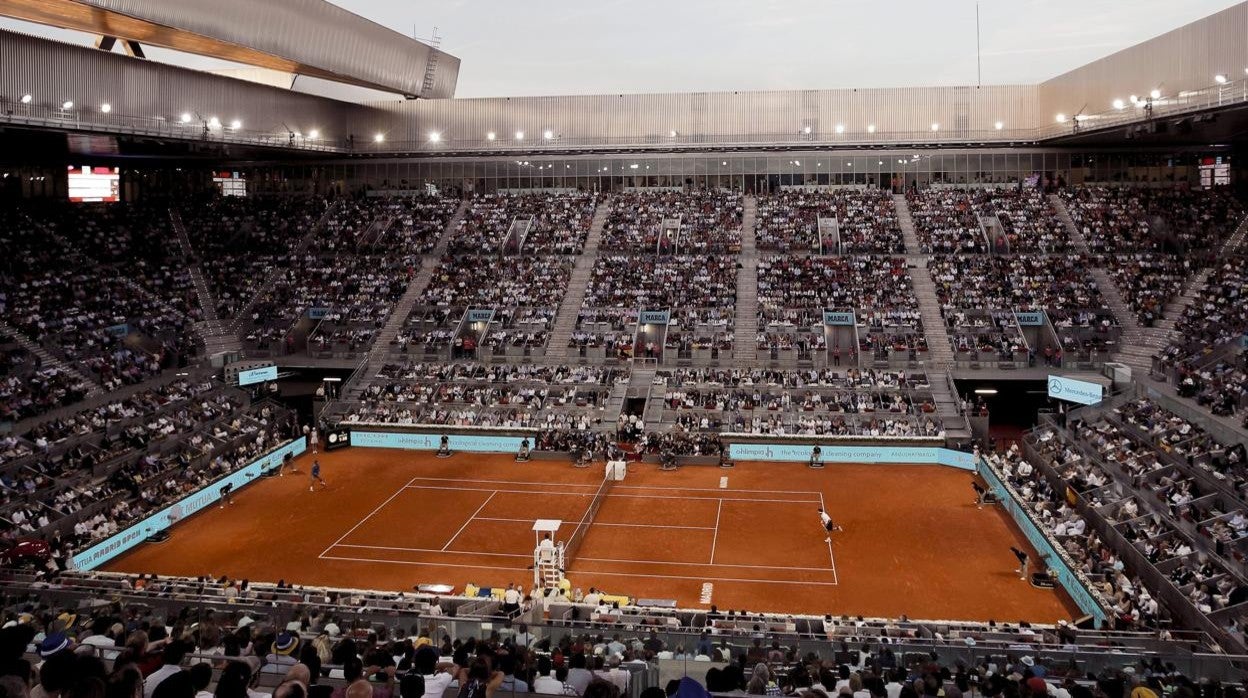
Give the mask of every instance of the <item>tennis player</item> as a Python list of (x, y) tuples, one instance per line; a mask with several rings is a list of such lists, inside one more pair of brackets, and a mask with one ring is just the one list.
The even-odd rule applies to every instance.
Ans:
[(328, 484), (321, 476), (321, 466), (318, 460), (314, 460), (310, 473), (311, 480), (310, 483), (309, 491), (313, 491), (315, 484), (319, 482), (323, 489)]
[(825, 542), (831, 542), (830, 534), (834, 531), (841, 531), (843, 530), (841, 526), (835, 524), (828, 513), (824, 509), (820, 508), (818, 510), (822, 526), (829, 535), (825, 540)]

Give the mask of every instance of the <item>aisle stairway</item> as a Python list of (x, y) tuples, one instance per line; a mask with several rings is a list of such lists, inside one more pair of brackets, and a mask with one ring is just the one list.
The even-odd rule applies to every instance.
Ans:
[(960, 397), (954, 393), (951, 384), (952, 380), (947, 372), (930, 370), (927, 373), (933, 400), (936, 406), (936, 413), (944, 427), (946, 438), (961, 441), (968, 440), (973, 436), (967, 417), (961, 413)]
[(742, 251), (739, 258), (740, 266), (737, 273), (733, 360), (738, 367), (749, 367), (754, 365), (756, 357), (756, 338), (758, 325), (757, 312), (757, 283), (758, 255), (756, 244), (757, 198), (752, 195), (746, 195), (744, 202), (744, 208), (742, 230)]
[(1166, 346), (1170, 339), (1168, 331), (1158, 327), (1147, 328), (1140, 325), (1136, 314), (1125, 301), (1119, 288), (1113, 282), (1107, 270), (1100, 267), (1091, 268), (1091, 274), (1097, 283), (1108, 306), (1118, 320), (1122, 328), (1122, 335), (1119, 345), (1119, 350), (1115, 355), (1116, 360), (1129, 366), (1139, 375), (1146, 375), (1151, 365), (1151, 356)]
[(170, 208), (169, 213), (171, 224), (182, 253), (182, 261), (191, 276), (201, 314), (201, 320), (195, 327), (205, 341), (206, 353), (210, 356), (223, 352), (237, 351), (242, 347), (237, 337), (220, 320), (217, 314), (215, 297), (213, 297), (179, 212), (174, 208)]
[(893, 197), (900, 227), (902, 231), (906, 253), (910, 255), (922, 254), (911, 214), (905, 196), (900, 194), (894, 194)]
[(908, 269), (914, 286), (914, 291), (919, 303), (924, 332), (928, 342), (928, 370), (951, 368), (954, 363), (954, 356), (933, 281), (925, 261)]
[(94, 380), (85, 375), (75, 367), (54, 356), (42, 345), (2, 320), (0, 320), (0, 334), (6, 334), (12, 337), (16, 343), (32, 354), (39, 358), (41, 368), (55, 368), (63, 371), (90, 386), (85, 393), (87, 398), (103, 395), (102, 387)]
[(468, 207), (468, 201), (464, 200), (441, 232), (431, 254), (422, 257), (418, 269), (410, 280), (404, 293), (393, 307), (385, 325), (377, 334), (368, 355), (362, 360), (341, 391), (342, 399), (356, 399), (370, 380), (384, 365), (390, 350), (391, 342), (395, 340), (420, 297), (431, 281), (452, 234), (463, 219)]
[(1055, 194), (1050, 194), (1048, 198), (1050, 202), (1056, 210), (1059, 220), (1064, 224), (1066, 228), (1074, 249), (1079, 252), (1085, 254), (1091, 253), (1086, 239), (1076, 225), (1075, 225), (1071, 216), (1061, 197)]
[(561, 361), (567, 359), (569, 352), (568, 342), (574, 331), (600, 245), (603, 231), (610, 209), (610, 196), (605, 196), (598, 203), (591, 224), (584, 249), (577, 258), (571, 274), (567, 290), (559, 308), (546, 350), (546, 356), (553, 360)]

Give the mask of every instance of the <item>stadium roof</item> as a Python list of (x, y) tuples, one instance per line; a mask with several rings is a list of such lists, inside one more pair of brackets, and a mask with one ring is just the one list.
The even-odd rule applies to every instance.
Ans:
[(460, 59), (321, 0), (218, 0), (208, 3), (191, 0), (0, 0), (0, 14), (55, 27), (87, 32), (111, 39), (148, 44), (248, 65), (316, 77), (414, 97), (441, 98), (454, 97)]

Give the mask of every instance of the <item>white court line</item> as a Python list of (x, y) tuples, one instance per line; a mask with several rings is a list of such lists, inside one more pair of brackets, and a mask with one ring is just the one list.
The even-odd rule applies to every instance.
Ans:
[[(839, 576), (836, 571), (835, 560), (832, 547), (830, 540), (832, 532), (826, 532), (826, 538), (828, 539), (827, 546), (830, 558), (831, 567), (835, 580), (839, 582)], [(820, 508), (826, 512), (826, 506), (824, 503), (824, 497), (822, 492), (819, 492), (820, 502)]]
[[(469, 491), (503, 493), (514, 493), (546, 496), (550, 495), (583, 497), (590, 496), (589, 493), (583, 493), (552, 491), (496, 489), (418, 485), (406, 485), (404, 489), (419, 489), (461, 491)], [(662, 495), (644, 495), (618, 494), (613, 491), (608, 493), (607, 498), (665, 499), (691, 501), (715, 501), (720, 498), (708, 497), (686, 497)], [(753, 503), (771, 503), (802, 504), (819, 503), (819, 500), (763, 499), (726, 498), (730, 502)]]
[(664, 565), (676, 565), (702, 567), (716, 567), (750, 569), (819, 572), (830, 572), (829, 568), (795, 567), (760, 565), (745, 565), (725, 563), (706, 564), (706, 563), (661, 561), (649, 560), (601, 558), (594, 558), (578, 556), (572, 564), (582, 561), (626, 563)]
[(393, 494), (379, 505), (373, 510), (322, 552), (321, 557), (331, 549), (337, 545), (362, 525), (366, 521), (387, 505), (406, 489), (407, 485), (412, 481), (410, 481)]
[(722, 512), (723, 499), (719, 499), (718, 502), (714, 533), (710, 558), (710, 564), (714, 565), (715, 552), (719, 528), (720, 516)]
[[(605, 522), (593, 521), (591, 526), (627, 527), (640, 528), (672, 529), (687, 530), (715, 530), (709, 527), (665, 525)], [(535, 519), (484, 517), (476, 517), (476, 520), (482, 521), (518, 522), (532, 524)], [(568, 521), (564, 521), (563, 524), (575, 527), (575, 523)]]
[(401, 547), (393, 546), (370, 545), (350, 544), (338, 544), (332, 547), (346, 547), (364, 549), (393, 550), (400, 551), (439, 553), (444, 553), (458, 555), (477, 555), (501, 557), (508, 557), (529, 558), (533, 556), (529, 554), (519, 554), (453, 550), (422, 548)]
[[(515, 572), (524, 570), (520, 568), (493, 566), (407, 561), (386, 560), (335, 556), (324, 556), (323, 559), (371, 563), (403, 564), (404, 565), (497, 570)], [(752, 579), (664, 575), (661, 579), (675, 579), (699, 581), (755, 583), (808, 586), (837, 586), (838, 582), (819, 582)], [(580, 573), (591, 575), (631, 577), (638, 577), (654, 579), (656, 575), (610, 572), (581, 571)], [(574, 574), (578, 572), (574, 570), (569, 571)]]
[(497, 494), (497, 490), (492, 492), (478, 508), (464, 523), (460, 528), (447, 542), (441, 550), (445, 552), (454, 541), (467, 527), (492, 499)]
[[(477, 479), (424, 477), (419, 476), (412, 479), (415, 481), (427, 481), (446, 482), (492, 484), (528, 485), (541, 486), (547, 486), (555, 483), (545, 482), (515, 481), (505, 480)], [(591, 484), (557, 483), (561, 487), (575, 487), (597, 489), (599, 485)]]

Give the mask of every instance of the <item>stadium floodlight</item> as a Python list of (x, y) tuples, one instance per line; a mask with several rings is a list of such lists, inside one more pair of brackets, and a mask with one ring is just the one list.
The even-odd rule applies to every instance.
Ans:
[(678, 137), (678, 132), (674, 129), (669, 131), (669, 137), (674, 138)]
[(219, 118), (215, 116), (211, 116), (208, 121), (208, 126), (211, 128), (219, 128), (221, 125)]
[(1150, 97), (1155, 100), (1161, 98), (1162, 94), (1159, 89), (1153, 89), (1150, 93)]
[(308, 132), (307, 137), (314, 140), (320, 137), (319, 130), (313, 129)]
[(233, 130), (240, 130), (242, 127), (242, 121), (238, 119), (233, 119), (230, 124), (230, 128)]
[(1058, 113), (1056, 116), (1056, 123), (1065, 123), (1067, 120), (1067, 116), (1063, 113)]
[(845, 130), (845, 128), (843, 124), (836, 124), (835, 128), (835, 132), (838, 134), (843, 134)]
[(999, 131), (1003, 129), (1004, 125), (1002, 121), (998, 121), (994, 123), (994, 129)]
[(801, 162), (797, 160), (793, 161), (793, 163), (794, 165), (799, 167), (801, 166)]
[(873, 124), (869, 124), (867, 127), (867, 132), (873, 134), (876, 130), (876, 126)]
[(935, 132), (939, 130), (940, 126), (939, 123), (932, 123), (931, 126), (931, 131)]
[(812, 133), (812, 127), (808, 125), (803, 127), (803, 133), (807, 135), (808, 135)]
[(1115, 99), (1112, 104), (1113, 107), (1118, 110), (1121, 110), (1125, 108), (1125, 103), (1120, 99)]
[(543, 137), (545, 140), (549, 140), (553, 139), (554, 135), (553, 131), (549, 130), (545, 130), (543, 133)]
[(180, 121), (185, 124), (190, 122), (192, 119), (191, 113), (185, 112), (180, 115)]
[(1222, 85), (1227, 83), (1228, 79), (1225, 74), (1219, 73), (1214, 76), (1214, 79), (1217, 84)]
[(852, 167), (852, 162), (847, 162), (846, 165), (848, 167)]
[(494, 141), (496, 138), (496, 133), (492, 131), (489, 131), (486, 136), (488, 141)]
[(721, 164), (721, 166), (726, 166), (729, 164), (725, 161), (722, 161)]
[(74, 106), (74, 102), (70, 100), (67, 100), (62, 103), (61, 108), (64, 110), (71, 110)]
[(514, 135), (515, 135), (515, 140), (519, 141), (524, 139), (524, 135), (525, 135), (523, 131), (517, 130)]
[(375, 133), (373, 140), (377, 143), (381, 143), (385, 141), (385, 135), (382, 133)]
[(428, 134), (428, 140), (431, 142), (436, 143), (441, 141), (441, 133), (434, 131)]
[(631, 170), (632, 169), (638, 169), (639, 165), (635, 163), (634, 163), (629, 166)]
[(1130, 103), (1135, 104), (1139, 102), (1139, 98), (1136, 94), (1131, 94), (1129, 98)]
[(33, 96), (28, 93), (21, 95), (20, 102), (23, 104), (30, 104), (33, 100)]
[(106, 103), (101, 104), (99, 109), (102, 113), (106, 114), (111, 113), (112, 108), (110, 103)]

